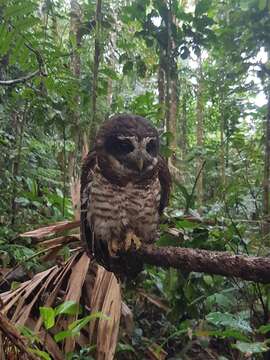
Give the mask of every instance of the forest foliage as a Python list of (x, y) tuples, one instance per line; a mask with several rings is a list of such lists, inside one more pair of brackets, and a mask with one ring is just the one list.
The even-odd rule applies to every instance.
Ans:
[[(176, 246), (233, 252), (237, 254), (268, 256), (270, 248), (270, 59), (270, 0), (137, 0), (133, 1), (81, 0), (0, 0), (0, 263), (3, 271), (23, 263), (28, 275), (47, 269), (50, 264), (34, 257), (38, 249), (31, 239), (19, 237), (20, 233), (54, 222), (73, 219), (76, 200), (74, 189), (86, 149), (91, 148), (97, 127), (111, 115), (120, 112), (130, 112), (146, 117), (159, 129), (162, 153), (168, 160), (174, 180), (173, 193), (161, 227), (160, 246)], [(117, 359), (148, 359), (145, 350), (157, 345), (151, 359), (269, 359), (270, 307), (269, 286), (211, 275), (159, 269), (148, 266), (136, 281), (125, 288), (124, 299), (133, 311), (135, 327), (131, 335), (121, 334), (116, 355)], [(44, 325), (53, 327), (57, 311), (42, 309)], [(90, 359), (89, 350), (81, 349), (72, 355), (74, 359)], [(67, 245), (61, 254), (65, 260), (71, 254)]]

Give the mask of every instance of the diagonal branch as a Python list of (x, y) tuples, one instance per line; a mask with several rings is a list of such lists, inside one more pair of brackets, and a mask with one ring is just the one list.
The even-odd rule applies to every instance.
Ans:
[(148, 246), (143, 246), (138, 250), (132, 252), (131, 256), (136, 256), (145, 263), (166, 268), (173, 267), (188, 272), (201, 272), (210, 274), (221, 275), (228, 277), (237, 277), (246, 280), (264, 283), (270, 283), (270, 258), (239, 255), (234, 255), (227, 252), (221, 252), (186, 248), (172, 247), (158, 247), (154, 245), (150, 245)]
[[(12, 322), (7, 319), (5, 315), (0, 312), (0, 334), (3, 333), (10, 341), (15, 347), (21, 351), (21, 355), (24, 359), (24, 356), (22, 355), (26, 355), (28, 360), (37, 360), (40, 359), (33, 354), (35, 353), (32, 353), (28, 343), (26, 339), (22, 336), (20, 334)], [(0, 354), (3, 355), (4, 357), (4, 354)], [(10, 354), (13, 355), (15, 354)]]

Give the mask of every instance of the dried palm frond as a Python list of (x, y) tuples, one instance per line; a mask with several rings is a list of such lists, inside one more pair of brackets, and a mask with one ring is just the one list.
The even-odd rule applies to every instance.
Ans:
[[(63, 360), (67, 353), (91, 344), (96, 346), (95, 360), (112, 360), (116, 349), (121, 313), (124, 317), (124, 322), (128, 321), (129, 332), (133, 326), (132, 314), (128, 307), (121, 302), (121, 292), (120, 285), (113, 273), (108, 272), (93, 261), (91, 261), (80, 246), (80, 240), (79, 235), (69, 235), (47, 238), (69, 229), (74, 229), (79, 226), (77, 221), (71, 222), (65, 221), (21, 234), (21, 236), (34, 238), (42, 249), (36, 255), (42, 255), (41, 260), (56, 259), (61, 248), (68, 245), (73, 247), (73, 255), (65, 262), (57, 261), (57, 265), (35, 275), (29, 280), (22, 283), (17, 289), (8, 291), (0, 294), (0, 300), (3, 304), (2, 311), (12, 322), (16, 326), (25, 326), (36, 334), (43, 345), (41, 349), (47, 351), (53, 359)], [(66, 338), (59, 344), (54, 339), (55, 333), (66, 330), (71, 322), (77, 319), (78, 315), (66, 316), (59, 317), (56, 324), (52, 329), (46, 330), (39, 312), (39, 307), (50, 307), (54, 308), (59, 304), (70, 300), (82, 305), (86, 313), (103, 313), (107, 318), (96, 318), (83, 328), (79, 336)]]
[(112, 360), (114, 357), (118, 336), (121, 311), (121, 291), (120, 286), (114, 274), (107, 271), (102, 267), (99, 266), (97, 272), (96, 279), (92, 294), (91, 307), (93, 311), (100, 311), (109, 317), (109, 321), (101, 319), (95, 321), (90, 324), (90, 335), (91, 343), (96, 343), (97, 347), (96, 356), (96, 360)]
[(47, 226), (43, 227), (30, 231), (20, 234), (20, 237), (29, 237), (37, 239), (39, 241), (45, 238), (46, 236), (53, 235), (60, 232), (67, 230), (73, 229), (79, 226), (80, 222), (81, 221), (77, 220), (75, 221), (63, 221)]

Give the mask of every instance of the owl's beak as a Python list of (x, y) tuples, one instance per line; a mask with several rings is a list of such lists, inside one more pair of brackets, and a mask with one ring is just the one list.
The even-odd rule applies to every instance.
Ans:
[(138, 168), (141, 173), (142, 170), (144, 165), (144, 161), (143, 158), (138, 158), (137, 163)]

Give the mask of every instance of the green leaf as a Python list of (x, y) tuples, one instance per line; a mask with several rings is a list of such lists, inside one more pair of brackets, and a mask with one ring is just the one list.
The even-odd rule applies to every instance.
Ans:
[(35, 6), (33, 3), (29, 2), (24, 2), (23, 4), (9, 5), (6, 9), (4, 13), (4, 18), (7, 19), (13, 16), (21, 15), (20, 16), (21, 18), (23, 14), (25, 14), (30, 13), (34, 11), (35, 7)]
[(180, 220), (175, 222), (177, 223), (175, 224), (176, 228), (187, 229), (194, 229), (200, 227), (198, 226), (202, 226), (199, 224), (191, 221), (185, 220)]
[(200, 0), (197, 4), (195, 10), (195, 16), (198, 16), (208, 11), (211, 5), (211, 0)]
[(268, 325), (264, 325), (260, 326), (260, 328), (258, 330), (259, 333), (265, 334), (270, 331), (270, 324), (266, 324)]
[(136, 353), (135, 349), (131, 345), (122, 343), (118, 343), (117, 346), (116, 352), (128, 352), (126, 351)]
[(238, 349), (240, 352), (250, 354), (260, 353), (265, 352), (269, 350), (268, 346), (263, 342), (256, 342), (252, 343), (237, 341), (237, 343), (236, 344), (232, 344), (232, 347)]
[(65, 339), (65, 338), (73, 336), (72, 333), (72, 331), (68, 330), (64, 331), (62, 331), (54, 335), (54, 340), (57, 342), (59, 342)]
[(259, 10), (261, 10), (261, 11), (265, 9), (267, 5), (267, 0), (259, 0), (258, 5)]
[(36, 342), (39, 343), (42, 341), (39, 338), (32, 330), (27, 327), (22, 325), (18, 325), (18, 328), (21, 334), (30, 340), (31, 344), (32, 343)]
[(11, 290), (15, 290), (22, 284), (20, 282), (14, 281), (13, 281), (11, 285)]
[(218, 312), (214, 312), (207, 315), (206, 318), (207, 321), (217, 326), (222, 326), (246, 332), (252, 332), (252, 330), (248, 322), (238, 317), (238, 318), (231, 314), (226, 312), (224, 313)]
[(180, 245), (180, 243), (179, 239), (174, 236), (169, 235), (171, 234), (163, 233), (165, 234), (161, 234), (157, 242), (157, 245), (160, 246), (174, 246), (176, 247)]
[(172, 132), (166, 131), (168, 132), (164, 132), (161, 136), (161, 138), (165, 140), (170, 143), (174, 138), (174, 134)]
[(232, 304), (232, 303), (231, 299), (221, 293), (216, 293), (207, 297), (207, 303), (208, 303), (210, 307), (217, 305), (224, 308), (229, 309)]
[(29, 349), (31, 352), (37, 355), (42, 359), (47, 360), (52, 360), (52, 359), (48, 353), (44, 351), (42, 351), (38, 349)]
[(79, 304), (74, 301), (70, 301), (72, 300), (68, 301), (67, 301), (61, 304), (54, 309), (55, 313), (55, 316), (62, 314), (75, 315), (79, 313), (80, 312), (80, 308)]
[(49, 307), (41, 307), (39, 308), (41, 317), (43, 321), (44, 325), (47, 330), (53, 327), (55, 323), (55, 312), (53, 308)]
[(104, 315), (100, 312), (96, 312), (96, 313), (91, 314), (81, 319), (77, 320), (73, 322), (69, 325), (68, 330), (57, 333), (54, 337), (54, 338), (56, 342), (60, 342), (61, 341), (67, 337), (73, 337), (79, 334), (82, 329), (91, 321), (98, 318), (100, 319), (109, 320), (110, 318)]
[(133, 70), (133, 63), (132, 61), (128, 61), (124, 64), (123, 69), (123, 74), (125, 75), (129, 73), (129, 72)]
[(160, 151), (161, 155), (165, 157), (166, 158), (168, 158), (173, 155), (173, 150), (172, 150), (167, 146), (161, 145), (160, 147)]
[(22, 19), (16, 23), (16, 30), (17, 32), (21, 32), (25, 30), (29, 29), (40, 22), (40, 19), (38, 18), (31, 17), (30, 19), (29, 17), (25, 19)]
[(73, 331), (71, 332), (77, 333), (85, 326), (91, 321), (95, 319), (100, 319), (109, 320), (110, 318), (106, 316), (101, 312), (97, 312), (92, 314), (91, 314), (81, 319), (75, 321), (69, 325), (68, 329)]
[[(208, 336), (212, 336), (224, 339), (227, 338), (233, 338), (237, 340), (243, 341), (247, 341), (249, 340), (248, 337), (244, 335), (239, 331), (231, 329), (227, 330), (220, 331), (222, 330), (211, 331), (208, 331), (207, 334)], [(204, 336), (206, 335), (204, 332)]]
[(209, 275), (204, 275), (203, 278), (204, 281), (207, 285), (212, 286), (214, 285), (213, 277)]
[(112, 69), (108, 67), (102, 69), (101, 68), (100, 73), (105, 75), (111, 79), (113, 80), (117, 80), (119, 79), (118, 75), (115, 70)]
[(248, 11), (248, 10), (250, 6), (250, 0), (240, 0), (239, 4), (242, 11)]

